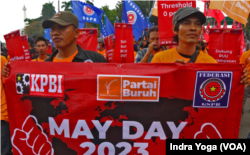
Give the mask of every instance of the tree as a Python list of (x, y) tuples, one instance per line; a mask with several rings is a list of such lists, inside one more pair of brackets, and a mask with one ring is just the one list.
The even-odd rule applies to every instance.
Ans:
[(35, 21), (39, 21), (42, 22), (42, 16), (34, 19), (32, 19), (27, 18), (23, 21), (27, 22), (27, 26), (33, 22)]
[(54, 5), (53, 7), (53, 2), (48, 2), (50, 3), (46, 3), (43, 5), (42, 12), (42, 17), (43, 21), (49, 19), (51, 19), (56, 13)]
[[(115, 20), (116, 20), (117, 12), (115, 9), (111, 10), (110, 10), (108, 5), (106, 5), (100, 8), (101, 9), (104, 11), (104, 14), (106, 13), (107, 16), (111, 23), (114, 24)], [(104, 23), (105, 19), (104, 21), (104, 15), (103, 18), (102, 17)]]
[(29, 37), (36, 38), (38, 36), (44, 36), (44, 29), (43, 29), (41, 21), (33, 21), (33, 22), (29, 24), (29, 25), (25, 27), (25, 34), (29, 36)]
[(63, 6), (62, 4), (61, 8), (64, 8), (64, 11), (71, 11), (72, 13), (71, 1), (67, 2), (63, 1), (65, 2), (62, 2)]

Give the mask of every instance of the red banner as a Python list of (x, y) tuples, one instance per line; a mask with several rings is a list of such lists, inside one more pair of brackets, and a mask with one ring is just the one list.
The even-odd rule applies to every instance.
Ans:
[(114, 62), (114, 55), (113, 40), (113, 35), (114, 34), (110, 35), (109, 36), (104, 38), (105, 47), (106, 51), (106, 60), (109, 62)]
[[(18, 61), (10, 64), (11, 74), (6, 80), (6, 93), (13, 150), (15, 155), (23, 154), (27, 155), (40, 154), (69, 155), (84, 154), (109, 154), (118, 154), (122, 152), (129, 155), (140, 154), (166, 154), (166, 139), (186, 138), (193, 139), (201, 138), (218, 139), (238, 138), (244, 90), (244, 84), (240, 84), (243, 68), (241, 64), (173, 64), (122, 64), (124, 65), (97, 63), (93, 64), (81, 63), (62, 63), (58, 64), (50, 62), (35, 63)], [(188, 82), (182, 78), (188, 78)]]
[[(25, 38), (21, 38), (19, 30), (17, 30), (5, 35), (4, 36), (6, 43), (9, 55), (10, 55), (11, 60), (15, 61), (20, 60), (31, 60), (30, 54), (29, 56), (28, 54), (26, 42), (27, 40), (27, 37), (25, 41)], [(24, 49), (23, 47), (24, 45)]]
[(80, 29), (80, 34), (77, 39), (77, 43), (82, 49), (86, 50), (93, 51), (97, 52), (97, 45), (98, 47), (97, 38), (97, 29), (95, 28), (82, 28), (84, 29)]
[(178, 43), (174, 42), (173, 43), (173, 38), (174, 34), (172, 28), (173, 26), (172, 21), (174, 14), (179, 8), (188, 7), (192, 7), (196, 8), (196, 1), (172, 1), (167, 0), (163, 1), (158, 1), (158, 21), (159, 37), (160, 41), (159, 39), (160, 46), (169, 45), (175, 45)]
[(133, 39), (132, 24), (119, 23), (115, 23), (115, 43), (114, 58), (114, 62), (119, 63), (134, 63), (134, 52)]
[(209, 48), (209, 55), (210, 55), (219, 63), (239, 63), (240, 51), (241, 40), (242, 30), (240, 29), (229, 29), (211, 28), (209, 31), (209, 41), (210, 39)]
[(30, 55), (28, 44), (27, 35), (23, 35), (25, 36), (21, 36), (21, 40), (24, 54), (25, 58), (25, 60), (30, 61), (32, 59)]
[(48, 52), (48, 54), (52, 54), (52, 45), (50, 44), (48, 44), (47, 54)]

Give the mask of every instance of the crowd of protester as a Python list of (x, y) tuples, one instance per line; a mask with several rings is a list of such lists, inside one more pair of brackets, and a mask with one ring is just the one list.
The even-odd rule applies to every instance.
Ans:
[[(178, 46), (171, 48), (168, 46), (159, 46), (159, 40), (158, 27), (156, 26), (149, 29), (146, 37), (140, 38), (137, 42), (134, 38), (134, 47), (135, 63), (180, 63), (184, 64), (189, 63), (217, 63), (216, 60), (209, 55), (208, 42), (204, 40), (199, 42), (199, 37), (201, 32), (202, 26), (206, 21), (206, 18), (203, 13), (196, 9), (191, 7), (178, 9), (173, 18), (173, 30), (175, 35), (173, 38), (174, 41), (178, 42)], [(78, 28), (78, 20), (76, 16), (70, 12), (62, 11), (60, 16), (55, 16), (49, 20), (45, 20), (42, 24), (43, 28), (51, 28), (51, 37), (55, 46), (52, 55), (47, 53), (49, 42), (44, 37), (40, 36), (34, 40), (28, 36), (29, 51), (33, 61), (69, 62), (88, 62), (86, 61), (106, 63), (106, 53), (103, 39), (99, 38), (98, 41), (98, 51), (91, 51), (83, 50), (76, 42), (78, 36), (80, 32)], [(10, 59), (7, 48), (1, 44), (1, 68), (2, 72), (1, 81), (1, 152), (2, 155), (12, 154), (8, 119), (7, 107), (4, 88), (4, 79), (8, 76), (10, 71), (7, 63)], [(250, 70), (250, 61), (247, 60), (250, 58), (249, 42), (246, 42), (246, 52), (242, 55), (241, 63), (243, 63), (246, 68), (244, 70), (241, 83), (246, 85), (246, 89), (243, 104), (243, 106), (250, 92), (250, 88), (248, 78), (248, 73)], [(65, 16), (69, 17), (66, 22)], [(192, 33), (192, 36), (187, 34)]]

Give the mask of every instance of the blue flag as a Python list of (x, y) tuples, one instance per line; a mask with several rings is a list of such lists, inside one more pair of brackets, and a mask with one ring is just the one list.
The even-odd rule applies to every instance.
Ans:
[[(100, 9), (96, 7), (86, 3), (84, 3), (80, 1), (71, 1), (73, 13), (76, 15), (79, 21), (79, 26), (80, 24), (82, 26), (85, 22), (101, 24), (101, 19), (103, 14), (103, 10)], [(81, 28), (80, 26), (78, 27)]]
[(129, 23), (133, 25), (133, 35), (136, 41), (139, 39), (142, 34), (144, 29), (148, 27), (146, 19), (143, 14), (141, 10), (132, 0), (127, 0), (129, 1), (123, 1), (122, 19), (122, 22), (125, 23)]
[(148, 29), (151, 29), (149, 28), (153, 27), (152, 23), (150, 22), (149, 17), (146, 17), (148, 25)]
[(53, 47), (54, 45), (54, 44), (51, 38), (50, 33), (50, 29), (44, 29), (44, 38), (49, 40), (49, 41), (52, 45)]
[(101, 25), (100, 23), (101, 29), (101, 38), (104, 38), (108, 36), (106, 32), (105, 28), (102, 21), (101, 20)]
[(105, 27), (104, 27), (107, 34), (108, 35), (115, 34), (115, 32), (114, 28), (112, 24), (106, 15), (105, 16)]

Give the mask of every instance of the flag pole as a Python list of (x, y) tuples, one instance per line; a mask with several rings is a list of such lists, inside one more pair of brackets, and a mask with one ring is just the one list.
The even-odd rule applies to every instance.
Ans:
[(146, 30), (144, 30), (143, 33), (143, 35), (139, 45), (138, 50), (139, 50), (142, 43), (143, 39), (144, 38), (146, 34)]

